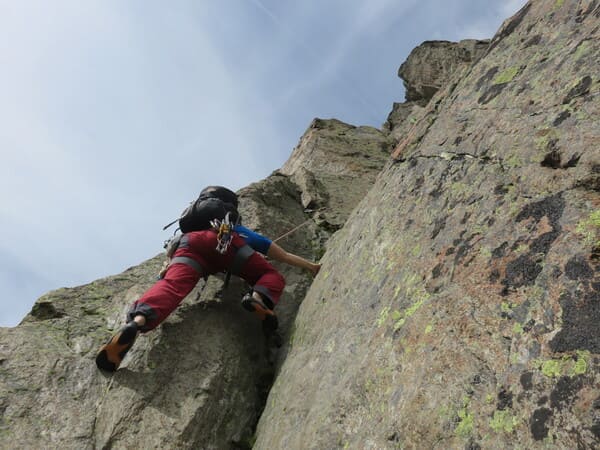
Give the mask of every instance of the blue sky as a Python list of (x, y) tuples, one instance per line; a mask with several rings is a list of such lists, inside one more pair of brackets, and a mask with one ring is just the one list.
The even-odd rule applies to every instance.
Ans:
[(414, 47), (426, 40), (451, 40), (492, 37), (502, 22), (525, 4), (525, 0), (307, 0), (302, 2), (282, 0), (157, 1), (119, 0), (0, 0), (0, 293), (0, 326), (16, 326), (40, 295), (54, 289), (79, 285), (120, 272), (159, 253), (168, 234), (161, 227), (175, 217), (208, 184), (222, 184), (237, 189), (259, 180), (282, 166), (313, 117), (334, 118), (356, 125), (382, 126), (394, 102), (404, 101), (404, 89), (396, 71)]

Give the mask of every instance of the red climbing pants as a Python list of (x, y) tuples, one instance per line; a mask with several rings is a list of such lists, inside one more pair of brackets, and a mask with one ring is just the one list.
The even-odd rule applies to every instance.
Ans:
[[(237, 249), (245, 245), (243, 238), (235, 234), (228, 250), (224, 255), (216, 251), (217, 241), (217, 233), (211, 230), (186, 233), (182, 238), (174, 257), (185, 257), (193, 259), (203, 269), (203, 273), (199, 273), (194, 267), (183, 263), (176, 263), (171, 265), (162, 279), (158, 281), (138, 300), (133, 304), (128, 314), (128, 320), (132, 320), (136, 315), (143, 315), (146, 319), (146, 324), (141, 331), (148, 331), (155, 328), (171, 314), (191, 291), (202, 276), (223, 272), (229, 269), (233, 262)], [(285, 286), (285, 279), (261, 254), (254, 252), (242, 267), (239, 276), (251, 285), (254, 290), (264, 295), (276, 306)]]

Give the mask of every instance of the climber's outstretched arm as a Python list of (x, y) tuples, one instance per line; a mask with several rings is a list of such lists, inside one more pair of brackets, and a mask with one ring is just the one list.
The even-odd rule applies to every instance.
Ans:
[(297, 255), (290, 253), (286, 251), (281, 247), (275, 243), (271, 243), (267, 253), (268, 257), (281, 262), (309, 270), (314, 276), (319, 272), (321, 265), (319, 264), (313, 263)]

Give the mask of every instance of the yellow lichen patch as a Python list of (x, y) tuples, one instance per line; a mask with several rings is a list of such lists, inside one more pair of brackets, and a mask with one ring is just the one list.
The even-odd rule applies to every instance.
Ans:
[(494, 84), (502, 84), (507, 83), (513, 80), (518, 73), (519, 73), (520, 69), (519, 67), (510, 67), (499, 74), (494, 78), (493, 83)]
[(515, 253), (518, 254), (523, 253), (529, 250), (529, 246), (526, 244), (521, 244), (515, 249)]
[(464, 409), (460, 410), (458, 414), (459, 414), (460, 421), (456, 427), (455, 432), (458, 436), (463, 437), (468, 437), (472, 434), (474, 425), (473, 424), (473, 414), (469, 412), (465, 407)]
[(588, 351), (581, 351), (577, 350), (577, 359), (573, 365), (570, 370), (570, 376), (582, 375), (586, 373), (589, 364), (590, 352)]
[(463, 406), (457, 413), (460, 420), (458, 424), (455, 429), (455, 433), (456, 435), (464, 438), (468, 437), (472, 434), (474, 426), (473, 419), (473, 414), (468, 410), (470, 401), (466, 397), (463, 401)]
[(536, 133), (535, 144), (538, 149), (543, 150), (547, 149), (551, 141), (555, 141), (559, 138), (559, 134), (557, 130), (553, 128), (545, 128), (540, 130)]
[(591, 212), (587, 218), (580, 221), (577, 226), (575, 231), (584, 238), (584, 243), (587, 245), (600, 246), (600, 239), (597, 238), (600, 232), (600, 210), (596, 210)]
[(522, 166), (523, 164), (520, 158), (515, 154), (514, 154), (504, 161), (506, 166), (510, 168), (516, 168)]
[(335, 340), (333, 339), (331, 339), (327, 344), (325, 348), (325, 349), (327, 353), (331, 353), (334, 351), (335, 347)]
[(404, 298), (414, 303), (404, 311), (397, 310), (391, 311), (391, 306), (387, 306), (382, 309), (376, 322), (378, 327), (384, 325), (391, 313), (391, 317), (394, 324), (394, 330), (398, 330), (405, 322), (409, 318), (420, 308), (425, 301), (429, 299), (430, 295), (426, 290), (418, 275), (413, 273), (409, 273), (404, 275), (401, 281), (394, 290), (393, 299), (396, 299), (404, 289)]
[(589, 364), (590, 352), (577, 350), (575, 355), (566, 355), (559, 359), (551, 359), (544, 361), (536, 361), (535, 364), (546, 377), (553, 378), (557, 378), (563, 376), (568, 376), (572, 377), (585, 374), (587, 371)]
[(549, 360), (542, 363), (541, 370), (544, 375), (548, 377), (557, 377), (561, 376), (562, 370), (563, 361), (557, 360)]
[(426, 299), (422, 298), (412, 305), (409, 308), (402, 312), (398, 311), (394, 311), (392, 317), (394, 320), (394, 330), (396, 331), (402, 327), (408, 318), (409, 318), (422, 306)]
[(489, 424), (492, 429), (496, 432), (501, 432), (512, 433), (514, 429), (519, 423), (518, 419), (514, 416), (512, 416), (508, 410), (496, 410), (492, 419)]
[(455, 196), (459, 196), (469, 191), (470, 187), (466, 184), (461, 182), (455, 182), (450, 186), (450, 190), (454, 197)]
[(415, 258), (421, 255), (421, 248), (420, 244), (416, 244), (411, 251), (411, 255)]
[(573, 58), (578, 59), (585, 55), (588, 51), (590, 47), (587, 41), (583, 41), (578, 47), (576, 52), (575, 53)]
[(379, 315), (379, 317), (377, 320), (377, 326), (380, 327), (384, 324), (387, 319), (388, 316), (390, 311), (390, 308), (391, 307), (387, 306), (383, 308)]

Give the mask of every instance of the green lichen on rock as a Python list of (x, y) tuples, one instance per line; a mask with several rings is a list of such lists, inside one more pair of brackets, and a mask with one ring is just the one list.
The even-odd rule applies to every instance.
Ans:
[(535, 139), (535, 144), (538, 149), (542, 150), (546, 150), (549, 146), (551, 142), (558, 140), (559, 136), (558, 131), (554, 128), (546, 128), (537, 132), (538, 135)]
[(407, 319), (414, 315), (417, 310), (421, 307), (426, 300), (426, 298), (421, 298), (416, 302), (404, 311), (397, 311), (397, 310), (393, 312), (392, 317), (394, 321), (394, 331), (399, 330), (405, 323)]
[(453, 196), (460, 196), (466, 193), (470, 192), (471, 188), (466, 184), (461, 182), (455, 182), (450, 186), (450, 190)]
[(421, 253), (421, 248), (420, 244), (416, 244), (411, 251), (411, 255), (415, 258), (419, 257)]
[(489, 247), (485, 246), (482, 246), (480, 249), (480, 256), (484, 258), (485, 259), (490, 259), (492, 256), (492, 251)]
[(550, 378), (557, 378), (563, 376), (567, 376), (572, 377), (585, 374), (587, 371), (589, 366), (590, 352), (586, 351), (577, 350), (575, 356), (566, 355), (561, 358), (550, 359), (545, 361), (538, 361), (535, 363), (544, 376)]
[(529, 246), (526, 244), (520, 244), (514, 251), (515, 254), (519, 254), (527, 252), (529, 250)]
[(463, 400), (463, 407), (457, 413), (460, 420), (454, 431), (457, 436), (461, 437), (466, 438), (472, 435), (474, 427), (474, 420), (473, 413), (469, 411), (469, 404), (470, 402), (468, 398)]
[(505, 165), (510, 168), (517, 168), (522, 166), (523, 164), (522, 160), (516, 154), (512, 154), (514, 155), (509, 156), (504, 162)]
[(515, 66), (516, 67), (511, 67), (507, 69), (506, 69), (495, 77), (493, 81), (493, 84), (502, 84), (507, 83), (513, 80), (520, 70), (520, 68)]
[(600, 231), (600, 210), (596, 210), (591, 212), (587, 218), (582, 220), (577, 224), (576, 228), (576, 232), (584, 238), (584, 243), (589, 246), (589, 245), (598, 246), (600, 245), (600, 239), (598, 239), (598, 235)]
[(404, 275), (400, 283), (395, 287), (394, 292), (393, 299), (396, 299), (404, 291), (403, 298), (413, 302), (409, 307), (403, 310), (396, 309), (392, 310), (391, 306), (385, 306), (380, 312), (376, 320), (377, 327), (384, 326), (389, 316), (394, 324), (394, 331), (398, 330), (405, 324), (406, 320), (412, 316), (431, 296), (427, 291), (417, 275), (413, 273), (409, 273)]
[(390, 311), (390, 307), (389, 306), (385, 306), (381, 311), (377, 320), (377, 326), (380, 327), (385, 323), (388, 317)]
[(559, 377), (562, 373), (562, 369), (563, 361), (559, 360), (549, 360), (543, 362), (541, 368), (543, 374), (548, 377)]
[(587, 41), (583, 41), (578, 47), (576, 53), (575, 51), (574, 58), (579, 59), (586, 54), (590, 47)]
[(498, 432), (512, 433), (517, 425), (519, 424), (519, 420), (515, 416), (511, 415), (510, 410), (496, 410), (493, 417), (490, 421), (489, 425), (495, 432), (500, 433)]
[(590, 355), (590, 351), (577, 351), (577, 358), (575, 362), (571, 368), (570, 375), (573, 376), (582, 375), (586, 373), (588, 368)]

